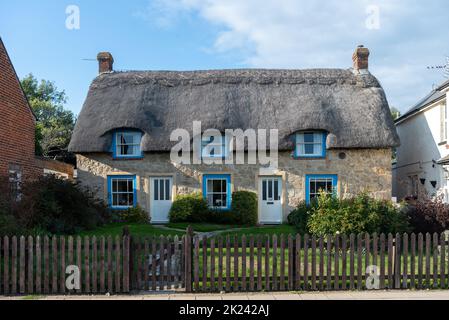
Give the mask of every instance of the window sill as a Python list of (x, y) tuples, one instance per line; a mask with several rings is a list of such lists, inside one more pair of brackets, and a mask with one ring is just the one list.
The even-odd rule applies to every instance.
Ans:
[(119, 207), (113, 207), (109, 206), (109, 209), (112, 210), (118, 210), (116, 211), (123, 210), (127, 210), (131, 208), (133, 208), (136, 206), (131, 206), (127, 207), (129, 206)]
[(298, 160), (313, 160), (326, 159), (326, 156), (293, 156), (293, 159)]
[(137, 156), (121, 157), (113, 156), (112, 159), (115, 160), (141, 160), (145, 157), (143, 155), (141, 156)]
[(209, 207), (210, 210), (215, 211), (229, 211), (232, 209), (230, 208), (223, 208)]
[(447, 141), (443, 141), (437, 144), (440, 146), (448, 144), (447, 143)]

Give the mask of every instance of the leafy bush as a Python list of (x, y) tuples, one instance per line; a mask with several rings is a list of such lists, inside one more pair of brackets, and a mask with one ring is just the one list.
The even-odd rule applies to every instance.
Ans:
[(349, 199), (339, 200), (335, 197), (322, 193), (321, 194), (315, 206), (311, 208), (311, 214), (308, 223), (308, 227), (311, 233), (318, 235), (323, 235), (339, 233), (345, 234), (366, 232), (371, 233), (388, 233), (405, 232), (409, 231), (409, 226), (408, 219), (402, 208), (396, 207), (391, 201), (379, 200), (369, 197), (366, 193), (362, 193), (353, 198)]
[(207, 220), (210, 213), (207, 203), (200, 193), (192, 193), (194, 194), (181, 195), (177, 196), (171, 207), (169, 212), (169, 216), (170, 222), (203, 222)]
[(443, 202), (443, 196), (439, 196), (432, 198), (422, 195), (414, 204), (407, 207), (407, 213), (409, 217), (411, 226), (414, 232), (431, 233), (435, 232), (440, 233), (449, 228), (449, 205)]
[(256, 225), (258, 221), (258, 204), (257, 197), (256, 193), (248, 191), (237, 191), (232, 193), (232, 198), (231, 213), (234, 218), (234, 223), (242, 225)]
[(298, 233), (304, 234), (309, 232), (307, 224), (311, 213), (311, 207), (307, 206), (305, 201), (302, 201), (295, 209), (291, 211), (287, 218), (288, 224), (295, 226), (296, 229)]
[[(22, 193), (19, 201), (10, 195), (3, 198), (1, 207), (3, 212), (2, 217), (3, 221), (8, 225), (7, 230), (2, 230), (2, 232), (11, 233), (16, 233), (18, 228), (13, 226), (20, 226), (23, 232), (33, 232), (57, 234), (72, 234), (84, 230), (93, 229), (109, 221), (110, 217), (109, 210), (102, 200), (96, 199), (91, 192), (74, 182), (59, 179), (53, 176), (40, 177), (34, 181), (22, 183), (21, 187)], [(15, 219), (13, 224), (11, 219)]]
[(236, 219), (234, 213), (230, 210), (217, 210), (209, 209), (210, 211), (209, 216), (207, 220), (207, 222), (221, 224), (237, 224)]
[(133, 207), (126, 209), (128, 210), (120, 211), (119, 216), (121, 222), (136, 223), (140, 223), (142, 224), (149, 223), (149, 216), (146, 211), (141, 208), (140, 206), (135, 206), (137, 207)]

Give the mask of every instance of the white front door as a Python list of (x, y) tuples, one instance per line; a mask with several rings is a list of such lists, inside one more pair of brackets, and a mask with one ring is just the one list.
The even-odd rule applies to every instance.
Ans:
[(171, 207), (172, 203), (172, 177), (150, 177), (150, 207), (151, 223), (165, 223), (169, 222), (169, 211)]
[(282, 204), (281, 200), (282, 188), (282, 181), (281, 177), (261, 177), (260, 180), (259, 192), (260, 212), (260, 223), (265, 224), (277, 224), (282, 223)]

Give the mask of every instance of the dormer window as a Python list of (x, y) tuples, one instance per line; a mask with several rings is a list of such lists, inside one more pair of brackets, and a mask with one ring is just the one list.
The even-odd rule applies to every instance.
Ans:
[(123, 131), (115, 131), (113, 139), (113, 154), (114, 158), (139, 158), (143, 157), (143, 155), (140, 147), (142, 134), (141, 132), (137, 131), (121, 130)]
[(218, 158), (222, 159), (226, 157), (228, 149), (227, 146), (228, 145), (226, 142), (227, 140), (225, 136), (207, 135), (203, 135), (201, 139), (201, 158)]
[(306, 131), (302, 132), (297, 132), (296, 137), (295, 157), (300, 158), (324, 158), (326, 155), (326, 133), (321, 131)]

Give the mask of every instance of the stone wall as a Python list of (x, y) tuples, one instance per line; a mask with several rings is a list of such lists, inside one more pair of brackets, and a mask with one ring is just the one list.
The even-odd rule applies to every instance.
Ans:
[(290, 152), (279, 152), (279, 161), (278, 170), (261, 170), (259, 165), (181, 165), (170, 162), (170, 153), (146, 153), (144, 159), (130, 160), (113, 160), (111, 154), (97, 153), (77, 155), (78, 180), (83, 184), (91, 188), (97, 192), (98, 196), (107, 199), (107, 176), (113, 174), (135, 174), (137, 178), (138, 200), (139, 205), (149, 211), (149, 176), (173, 176), (173, 195), (197, 191), (201, 191), (201, 184), (202, 174), (219, 173), (231, 173), (232, 190), (251, 190), (257, 192), (258, 188), (258, 177), (265, 175), (278, 175), (283, 177), (283, 215), (285, 220), (288, 214), (299, 202), (305, 198), (305, 174), (338, 174), (338, 197), (348, 197), (364, 190), (369, 191), (375, 198), (390, 199), (392, 186), (391, 175), (391, 149), (353, 149), (349, 150), (328, 150), (325, 159), (294, 159)]

